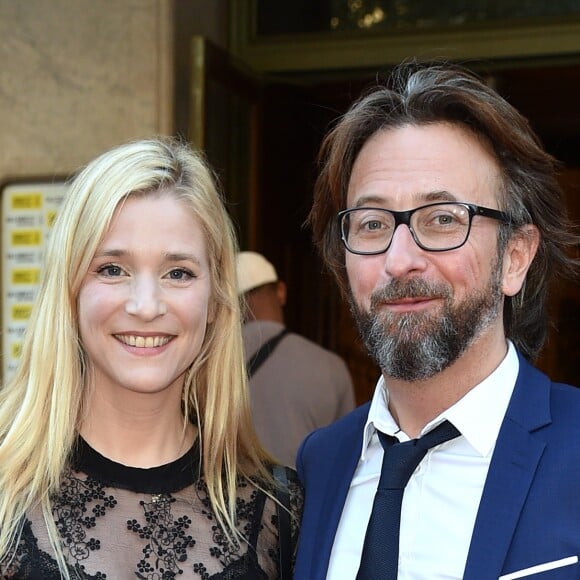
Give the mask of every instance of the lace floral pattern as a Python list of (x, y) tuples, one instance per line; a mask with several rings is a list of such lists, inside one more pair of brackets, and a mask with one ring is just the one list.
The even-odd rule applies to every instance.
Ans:
[[(53, 499), (53, 516), (72, 578), (87, 580), (115, 580), (134, 578), (145, 580), (199, 579), (206, 580), (273, 580), (279, 577), (278, 562), (278, 521), (275, 501), (251, 483), (239, 481), (235, 524), (245, 540), (230, 539), (218, 524), (211, 508), (204, 480), (198, 477), (194, 469), (185, 470), (180, 466), (178, 481), (164, 483), (158, 493), (141, 492), (142, 478), (155, 480), (156, 474), (146, 470), (125, 469), (115, 482), (110, 481), (115, 465), (108, 465), (106, 477), (97, 478), (89, 454), (88, 461), (89, 472), (72, 470), (64, 477), (59, 495)], [(23, 525), (19, 541), (10, 560), (0, 564), (1, 578), (56, 580), (61, 578), (42, 515), (39, 510), (29, 514)], [(288, 469), (290, 501), (294, 524), (291, 536), (295, 547), (302, 504), (302, 492), (294, 471)], [(183, 473), (188, 473), (189, 484), (183, 487)]]
[(154, 578), (158, 570), (162, 574), (161, 578), (172, 578), (183, 572), (178, 564), (187, 560), (187, 548), (195, 546), (195, 541), (191, 535), (185, 535), (193, 522), (186, 514), (174, 519), (170, 505), (175, 501), (172, 497), (166, 494), (152, 496), (150, 503), (143, 501), (139, 502), (143, 509), (146, 524), (142, 525), (135, 519), (127, 521), (127, 528), (149, 542), (143, 550), (144, 557), (137, 563), (138, 572), (137, 577), (141, 579)]
[(88, 558), (91, 551), (100, 550), (100, 541), (96, 538), (89, 536), (88, 531), (95, 527), (97, 518), (104, 516), (108, 508), (113, 508), (117, 502), (112, 495), (106, 495), (104, 486), (93, 480), (89, 479), (84, 481), (69, 475), (63, 479), (61, 494), (55, 499), (53, 512), (58, 531), (63, 541), (63, 545), (70, 555), (72, 561), (79, 563)]

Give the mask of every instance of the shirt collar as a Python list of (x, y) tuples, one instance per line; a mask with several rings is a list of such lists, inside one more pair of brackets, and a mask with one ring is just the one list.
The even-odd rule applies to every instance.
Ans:
[[(426, 425), (421, 433), (429, 431), (444, 420), (449, 420), (461, 433), (478, 454), (485, 457), (492, 452), (513, 391), (519, 370), (519, 361), (514, 345), (508, 340), (508, 352), (498, 367), (486, 378), (452, 406)], [(388, 409), (388, 388), (382, 375), (376, 385), (363, 435), (363, 441), (360, 460), (365, 460), (366, 451), (374, 434), (378, 430), (388, 435), (394, 436), (401, 430)]]

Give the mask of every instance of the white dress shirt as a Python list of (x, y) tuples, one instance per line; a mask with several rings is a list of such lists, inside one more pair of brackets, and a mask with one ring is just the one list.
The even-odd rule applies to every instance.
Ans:
[[(519, 363), (513, 344), (509, 343), (508, 354), (494, 372), (451, 407), (424, 427), (421, 436), (447, 419), (460, 431), (461, 436), (429, 450), (411, 477), (405, 489), (401, 517), (398, 580), (458, 580), (462, 578), (477, 512), (495, 444), (518, 375)], [(365, 428), (361, 456), (353, 477), (334, 541), (326, 580), (355, 580), (360, 562), (365, 535), (381, 470), (383, 450), (377, 435), (378, 430), (406, 442), (410, 438), (399, 429), (388, 409), (388, 393), (382, 376), (376, 386)]]

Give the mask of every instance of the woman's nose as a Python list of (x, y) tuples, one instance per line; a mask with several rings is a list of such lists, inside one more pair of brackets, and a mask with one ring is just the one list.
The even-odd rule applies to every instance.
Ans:
[(162, 297), (162, 291), (157, 282), (147, 277), (148, 278), (137, 278), (132, 285), (130, 296), (127, 298), (125, 309), (128, 314), (142, 318), (144, 320), (152, 320), (159, 316), (166, 314), (167, 310), (166, 304)]

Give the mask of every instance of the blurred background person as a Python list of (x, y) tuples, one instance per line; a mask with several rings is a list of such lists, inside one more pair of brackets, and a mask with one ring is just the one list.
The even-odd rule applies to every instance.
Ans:
[(345, 362), (336, 354), (297, 334), (289, 332), (285, 326), (283, 309), (286, 303), (287, 288), (285, 282), (280, 280), (274, 267), (265, 257), (255, 251), (238, 252), (237, 262), (238, 288), (246, 303), (243, 331), (243, 335), (247, 366), (250, 377), (250, 397), (256, 431), (261, 442), (274, 457), (285, 465), (294, 466), (297, 449), (305, 436), (315, 429), (329, 424), (351, 411), (355, 406), (352, 380)]

